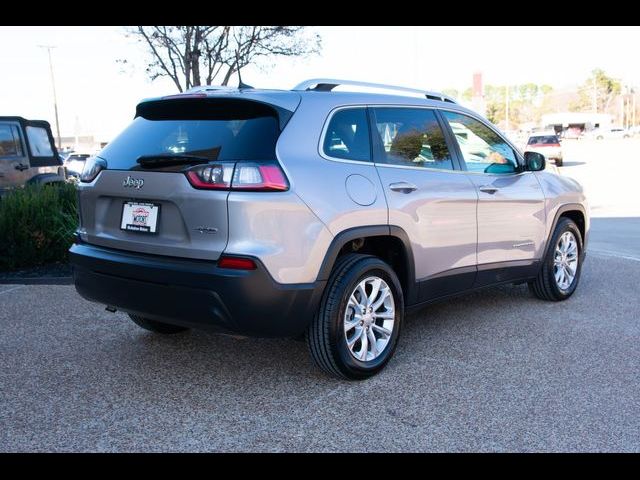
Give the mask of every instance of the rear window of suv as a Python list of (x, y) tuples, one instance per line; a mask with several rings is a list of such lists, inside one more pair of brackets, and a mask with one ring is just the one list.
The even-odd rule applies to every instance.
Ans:
[(179, 99), (151, 102), (139, 105), (137, 116), (131, 124), (117, 137), (104, 148), (98, 155), (106, 160), (109, 169), (126, 170), (136, 167), (138, 158), (142, 156), (163, 155), (189, 155), (208, 158), (213, 161), (233, 160), (266, 161), (275, 159), (275, 146), (280, 133), (278, 112), (268, 105), (252, 101), (231, 99)]
[(559, 142), (558, 137), (554, 135), (549, 135), (545, 136), (538, 136), (530, 137), (528, 141), (528, 145), (541, 145), (558, 144)]

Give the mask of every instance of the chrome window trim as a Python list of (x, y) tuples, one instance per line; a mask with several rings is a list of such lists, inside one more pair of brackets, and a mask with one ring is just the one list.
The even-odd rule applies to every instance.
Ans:
[(334, 115), (340, 110), (357, 108), (415, 108), (432, 110), (447, 111), (468, 116), (478, 121), (487, 127), (495, 133), (512, 148), (520, 167), (523, 165), (523, 159), (518, 148), (487, 120), (475, 112), (450, 107), (423, 105), (401, 104), (375, 104), (365, 103), (363, 104), (351, 104), (338, 106), (331, 110), (325, 119), (318, 144), (318, 154), (323, 158), (330, 161), (357, 165), (368, 164), (381, 167), (423, 171), (448, 172), (478, 175), (487, 175), (494, 176), (498, 178), (508, 175), (518, 175), (531, 172), (524, 171), (501, 174), (495, 174), (480, 172), (474, 172), (467, 170), (459, 170), (454, 168), (446, 170), (428, 167), (420, 167), (397, 165), (376, 162), (373, 157), (369, 160), (355, 160), (343, 159), (326, 155), (322, 148), (330, 122)]

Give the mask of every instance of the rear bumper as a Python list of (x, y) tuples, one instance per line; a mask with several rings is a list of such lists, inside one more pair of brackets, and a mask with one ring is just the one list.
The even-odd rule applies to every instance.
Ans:
[(84, 299), (115, 307), (120, 310), (167, 323), (209, 330), (231, 332), (245, 335), (268, 337), (293, 337), (303, 333), (314, 315), (326, 282), (294, 285), (276, 283), (259, 260), (253, 258), (259, 268), (250, 272), (218, 268), (212, 261), (183, 259), (128, 252), (85, 244), (75, 244), (69, 250), (76, 289)]

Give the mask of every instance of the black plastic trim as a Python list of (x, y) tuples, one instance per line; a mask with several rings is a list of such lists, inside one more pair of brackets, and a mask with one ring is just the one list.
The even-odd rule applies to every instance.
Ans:
[(512, 282), (532, 279), (536, 277), (541, 267), (541, 262), (538, 260), (517, 260), (513, 261), (500, 262), (478, 265), (478, 272), (474, 284), (474, 288), (479, 287), (488, 286), (505, 282)]
[(587, 216), (584, 207), (580, 204), (573, 203), (560, 206), (556, 212), (553, 223), (546, 239), (545, 240), (546, 244), (542, 258), (546, 258), (549, 246), (549, 240), (552, 236), (554, 231), (561, 216), (565, 213), (575, 211), (579, 211), (585, 220), (585, 232), (582, 241), (583, 246), (582, 251), (582, 255), (583, 259), (586, 254), (589, 233)]
[(123, 311), (167, 323), (209, 330), (230, 332), (259, 337), (296, 337), (304, 332), (318, 307), (326, 280), (307, 284), (280, 284), (275, 282), (259, 259), (251, 257), (258, 269), (249, 271), (220, 268), (213, 261), (184, 259), (128, 252), (85, 244), (74, 244), (69, 251), (76, 289), (85, 299), (111, 306)]
[(440, 273), (426, 279), (419, 281), (419, 293), (418, 302), (424, 302), (469, 290), (473, 287), (477, 274), (475, 266), (471, 267), (463, 267)]
[(407, 278), (400, 282), (407, 286), (405, 294), (407, 304), (417, 301), (417, 291), (415, 277), (415, 264), (412, 250), (408, 235), (401, 227), (385, 225), (355, 227), (343, 231), (334, 237), (328, 249), (317, 277), (317, 281), (327, 281), (340, 251), (347, 243), (358, 238), (379, 237), (389, 236), (398, 238), (403, 244), (407, 261)]
[(476, 267), (465, 267), (446, 271), (419, 281), (420, 295), (420, 301), (416, 303), (407, 305), (407, 310), (412, 312), (432, 303), (456, 297), (485, 288), (498, 285), (526, 282), (535, 278), (541, 267), (541, 262), (537, 260), (527, 260), (523, 261), (516, 261), (500, 262), (489, 264), (479, 265), (477, 273), (473, 271)]

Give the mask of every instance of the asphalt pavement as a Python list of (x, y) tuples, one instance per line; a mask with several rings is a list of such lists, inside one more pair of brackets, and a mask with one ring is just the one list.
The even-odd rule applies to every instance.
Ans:
[(100, 306), (80, 300), (71, 286), (25, 286), (0, 289), (0, 365), (0, 451), (640, 451), (640, 331), (639, 262), (592, 255), (585, 264), (582, 282), (574, 297), (563, 303), (548, 303), (533, 298), (525, 287), (497, 287), (435, 305), (407, 319), (395, 357), (381, 374), (364, 382), (351, 383), (332, 379), (313, 368), (304, 343), (291, 340), (243, 339), (194, 331), (172, 336), (159, 336), (139, 329), (125, 315), (108, 313)]

